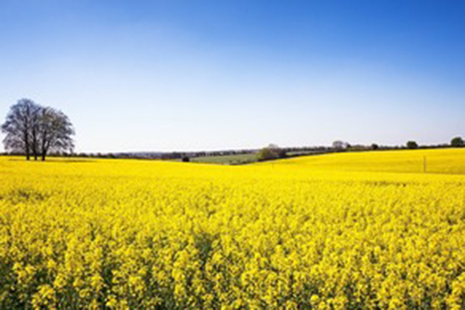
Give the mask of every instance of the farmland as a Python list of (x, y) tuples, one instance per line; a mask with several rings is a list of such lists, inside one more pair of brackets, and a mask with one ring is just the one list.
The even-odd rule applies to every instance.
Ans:
[[(225, 155), (202, 156), (196, 157), (191, 157), (190, 160), (191, 162), (208, 163), (216, 164), (233, 165), (237, 165), (248, 164), (253, 163), (258, 161), (258, 153), (243, 153), (245, 154)], [(290, 157), (302, 156), (309, 155), (319, 155), (318, 151), (293, 151), (285, 153)]]
[(192, 157), (191, 160), (193, 162), (205, 163), (222, 164), (227, 164), (232, 165), (245, 164), (255, 162), (257, 161), (257, 155), (254, 153), (245, 153), (247, 154), (227, 155), (212, 156)]
[(334, 309), (380, 308), (384, 309), (443, 308), (465, 308), (465, 149), (440, 150), (381, 152), (338, 154), (304, 157), (238, 166), (132, 160), (55, 159), (46, 162), (27, 162), (17, 157), (0, 157), (0, 308), (148, 308), (237, 309), (241, 308)]

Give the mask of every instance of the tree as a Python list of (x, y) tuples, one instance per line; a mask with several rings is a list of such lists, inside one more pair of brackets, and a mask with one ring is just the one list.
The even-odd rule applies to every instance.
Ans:
[(11, 106), (10, 110), (6, 117), (5, 123), (1, 126), (2, 132), (6, 135), (3, 141), (6, 150), (10, 150), (14, 152), (24, 153), (26, 155), (26, 159), (30, 160), (31, 150), (37, 160), (37, 143), (36, 136), (38, 125), (38, 114), (41, 108), (38, 104), (29, 99), (20, 99), (15, 105)]
[(346, 142), (338, 140), (333, 142), (333, 148), (337, 150), (344, 150), (351, 146), (350, 145), (348, 142)]
[(371, 146), (373, 150), (378, 150), (379, 149), (379, 145), (375, 143), (374, 142)]
[(287, 157), (286, 150), (279, 148), (277, 145), (271, 144), (269, 146), (261, 149), (257, 155), (258, 160), (261, 161), (283, 158)]
[(31, 151), (33, 155), (35, 160), (37, 160), (40, 152), (39, 137), (41, 120), (40, 117), (41, 112), (43, 109), (41, 106), (37, 105), (36, 109), (35, 109), (31, 119), (30, 133), (30, 137), (31, 141), (30, 140)]
[(72, 151), (75, 146), (71, 137), (75, 133), (72, 125), (68, 117), (62, 112), (49, 107), (41, 109), (40, 113), (39, 132), (40, 148), (43, 162), (45, 159), (47, 154), (52, 151), (56, 152), (63, 151)]
[(406, 145), (408, 149), (416, 149), (418, 148), (418, 144), (414, 141), (408, 141)]
[(456, 137), (452, 139), (451, 144), (452, 147), (464, 147), (465, 143), (463, 139), (460, 137)]
[(282, 149), (278, 149), (278, 158), (287, 158), (287, 154), (286, 150)]
[(275, 151), (268, 147), (264, 147), (266, 148), (262, 148), (257, 155), (258, 160), (261, 161), (276, 159), (278, 158), (277, 154)]
[(32, 153), (36, 161), (40, 154), (44, 161), (47, 154), (51, 151), (63, 151), (72, 150), (73, 146), (73, 141), (70, 136), (74, 135), (73, 127), (68, 117), (62, 112), (49, 107), (43, 107), (28, 99), (20, 99), (17, 104), (13, 105), (7, 115), (5, 123), (1, 126), (2, 132), (6, 134), (4, 141), (5, 150), (10, 150), (17, 153), (21, 153), (26, 155), (26, 159), (29, 160)]

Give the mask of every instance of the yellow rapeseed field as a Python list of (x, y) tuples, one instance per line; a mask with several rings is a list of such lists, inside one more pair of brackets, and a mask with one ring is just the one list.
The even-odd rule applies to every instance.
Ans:
[(18, 157), (0, 157), (0, 309), (20, 308), (205, 309), (359, 309), (364, 308), (397, 309), (465, 309), (465, 150), (444, 150), (378, 152), (314, 156), (243, 166), (219, 166), (202, 164), (128, 160), (52, 159), (46, 162), (27, 162)]

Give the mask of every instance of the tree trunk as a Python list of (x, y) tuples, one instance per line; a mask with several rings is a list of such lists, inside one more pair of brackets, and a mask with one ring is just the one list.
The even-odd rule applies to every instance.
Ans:
[(35, 139), (32, 142), (32, 153), (34, 157), (35, 160), (39, 159), (38, 158), (37, 147)]
[(30, 160), (30, 155), (29, 144), (27, 141), (25, 145), (26, 160), (30, 161), (28, 160)]
[(37, 161), (38, 157), (39, 157), (38, 150), (38, 135), (37, 131), (38, 131), (36, 127), (38, 125), (34, 124), (33, 123), (32, 132), (32, 152), (35, 160)]
[(46, 155), (48, 149), (47, 142), (47, 131), (45, 130), (42, 135), (42, 161), (45, 161)]

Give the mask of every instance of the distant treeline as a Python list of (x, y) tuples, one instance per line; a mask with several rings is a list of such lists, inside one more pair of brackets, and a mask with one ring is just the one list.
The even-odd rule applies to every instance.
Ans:
[[(79, 153), (59, 152), (51, 153), (50, 156), (71, 157), (98, 158), (131, 159), (147, 159), (170, 160), (182, 160), (200, 157), (223, 156), (253, 154), (258, 154), (263, 149), (243, 149), (239, 150), (210, 151), (188, 152), (165, 152), (167, 153), (155, 152), (99, 153)], [(374, 144), (370, 145), (351, 145), (347, 143), (344, 147), (326, 146), (289, 147), (278, 148), (282, 154), (281, 158), (311, 155), (316, 155), (339, 152), (354, 152), (392, 150), (412, 149), (406, 145), (404, 146), (394, 146), (378, 145)], [(449, 144), (440, 144), (438, 145), (418, 145), (416, 149), (434, 149), (441, 148), (456, 147)], [(23, 153), (17, 152), (12, 152), (8, 153), (3, 153), (0, 155), (24, 155)]]

